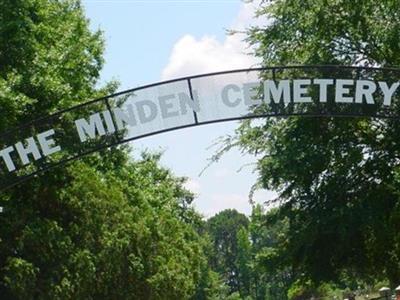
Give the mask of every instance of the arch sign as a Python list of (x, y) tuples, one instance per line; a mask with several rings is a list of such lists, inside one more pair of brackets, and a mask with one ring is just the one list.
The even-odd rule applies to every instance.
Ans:
[(249, 118), (268, 117), (306, 116), (311, 117), (366, 117), (399, 119), (399, 91), (400, 69), (327, 66), (290, 66), (229, 71), (195, 76), (162, 82), (125, 91), (79, 105), (42, 118), (0, 134), (0, 189), (5, 189), (43, 171), (90, 153), (106, 148), (151, 135), (177, 129), (211, 123)]

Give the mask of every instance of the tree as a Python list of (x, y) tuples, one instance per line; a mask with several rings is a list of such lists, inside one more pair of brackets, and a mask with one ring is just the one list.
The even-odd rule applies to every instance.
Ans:
[[(206, 261), (204, 254), (204, 242), (197, 229), (200, 218), (190, 206), (193, 196), (183, 188), (184, 179), (173, 176), (170, 171), (159, 166), (159, 155), (144, 154), (141, 160), (130, 159), (127, 146), (104, 150), (32, 179), (0, 195), (4, 211), (0, 216), (0, 292), (2, 299), (189, 299), (194, 295)], [(102, 56), (104, 43), (100, 32), (91, 33), (79, 1), (27, 0), (0, 0), (0, 132), (33, 119), (112, 92), (117, 87), (113, 82), (98, 90), (97, 82), (103, 61)], [(67, 147), (64, 151), (75, 150)], [(6, 146), (0, 141), (0, 147)]]
[(245, 227), (241, 227), (237, 233), (237, 258), (238, 280), (240, 283), (240, 289), (239, 287), (240, 294), (243, 298), (251, 295), (251, 285), (252, 281), (251, 264), (251, 246), (250, 239), (248, 231)]
[(287, 246), (287, 242), (288, 220), (280, 217), (278, 209), (271, 209), (267, 212), (261, 205), (257, 205), (253, 208), (250, 220), (249, 231), (251, 240), (252, 266), (252, 294), (254, 299), (271, 299), (269, 300), (287, 299), (287, 292), (293, 282), (293, 273), (289, 262), (281, 254)]
[[(9, 208), (3, 222), (3, 234), (8, 233), (13, 240), (4, 239), (0, 249), (5, 261), (3, 267), (3, 295), (7, 295), (11, 298), (28, 298), (63, 299), (68, 298), (89, 299), (102, 298), (145, 299), (178, 298), (187, 299), (193, 294), (200, 276), (200, 267), (206, 263), (203, 253), (202, 241), (192, 226), (178, 217), (180, 209), (176, 194), (181, 193), (175, 179), (165, 170), (158, 168), (155, 159), (148, 158), (141, 162), (128, 163), (117, 176), (113, 174), (102, 174), (82, 163), (70, 166), (71, 174), (74, 178), (69, 187), (60, 191), (58, 197), (44, 198), (39, 194), (33, 194), (26, 205), (21, 218), (21, 205), (15, 205), (15, 209)], [(11, 233), (22, 223), (22, 231), (12, 237)]]
[[(206, 227), (212, 243), (213, 248), (209, 260), (212, 269), (221, 275), (225, 282), (230, 288), (231, 293), (241, 291), (242, 285), (241, 277), (245, 275), (240, 273), (238, 262), (239, 258), (238, 255), (246, 255), (240, 252), (238, 240), (240, 231), (247, 227), (249, 222), (246, 216), (232, 209), (227, 209), (217, 214), (208, 220)], [(240, 243), (244, 244), (243, 237), (241, 237)], [(239, 263), (243, 266), (243, 262)]]
[[(389, 120), (316, 118), (310, 119), (292, 117), (287, 119), (269, 119), (259, 125), (245, 120), (237, 131), (236, 139), (231, 143), (240, 146), (243, 150), (263, 156), (258, 162), (259, 183), (262, 187), (278, 190), (281, 203), (280, 215), (289, 219), (288, 245), (281, 254), (282, 259), (289, 258), (288, 262), (299, 274), (305, 274), (314, 281), (340, 280), (344, 272), (366, 279), (388, 277), (393, 285), (400, 281), (400, 259), (398, 246), (399, 234), (399, 201), (397, 185), (400, 128), (398, 123)], [(264, 66), (292, 64), (333, 64), (379, 66), (396, 66), (400, 64), (399, 21), (400, 2), (392, 0), (379, 1), (343, 0), (328, 1), (324, 0), (278, 0), (268, 4), (263, 2), (259, 10), (259, 16), (270, 20), (266, 26), (259, 26), (249, 29), (247, 41), (255, 47), (255, 54), (262, 58)]]

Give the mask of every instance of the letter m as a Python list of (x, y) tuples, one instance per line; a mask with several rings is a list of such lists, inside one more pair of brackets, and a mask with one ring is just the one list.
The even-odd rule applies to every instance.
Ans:
[(280, 102), (283, 95), (283, 102), (286, 103), (290, 103), (291, 99), (290, 90), (290, 84), (289, 80), (283, 80), (279, 81), (279, 83), (277, 87), (276, 84), (273, 80), (266, 80), (264, 83), (264, 100), (267, 104), (271, 103), (271, 95), (272, 97), (272, 102), (273, 100), (276, 104)]
[(81, 142), (85, 142), (88, 138), (87, 138), (89, 135), (89, 138), (94, 139), (96, 136), (96, 131), (98, 132), (99, 136), (105, 135), (105, 131), (103, 123), (99, 113), (95, 114), (91, 115), (88, 122), (84, 119), (79, 119), (75, 121), (76, 126)]

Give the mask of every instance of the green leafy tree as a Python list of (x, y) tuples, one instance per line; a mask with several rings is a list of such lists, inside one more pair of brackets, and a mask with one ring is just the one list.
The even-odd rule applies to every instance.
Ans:
[(251, 266), (251, 246), (250, 239), (248, 231), (245, 227), (241, 227), (237, 233), (237, 264), (238, 274), (240, 286), (239, 290), (242, 297), (249, 296), (251, 295), (251, 285), (252, 281)]
[[(393, 285), (400, 283), (399, 221), (398, 172), (400, 127), (397, 121), (386, 120), (317, 118), (311, 119), (292, 117), (287, 119), (269, 119), (257, 124), (247, 121), (242, 123), (232, 144), (241, 146), (244, 151), (262, 156), (257, 165), (260, 186), (278, 191), (280, 203), (280, 216), (288, 218), (287, 244), (278, 255), (299, 274), (305, 274), (314, 281), (319, 282), (332, 280), (340, 281), (344, 272), (368, 280), (387, 277)], [(381, 66), (398, 66), (400, 62), (399, 21), (400, 2), (393, 0), (377, 1), (345, 0), (278, 0), (271, 3), (263, 2), (258, 13), (261, 18), (268, 19), (267, 25), (254, 27), (248, 30), (248, 42), (255, 47), (255, 54), (263, 59), (263, 66), (295, 64), (331, 64)], [(399, 110), (397, 100), (392, 109)]]
[(1, 291), (5, 299), (145, 299), (189, 299), (194, 293), (201, 276), (201, 267), (207, 262), (203, 252), (203, 242), (192, 225), (180, 217), (181, 208), (178, 198), (184, 194), (179, 182), (167, 171), (159, 168), (157, 161), (152, 158), (147, 158), (142, 161), (128, 163), (116, 172), (101, 173), (81, 162), (72, 164), (68, 168), (74, 179), (70, 182), (70, 186), (61, 190), (55, 188), (45, 195), (34, 192), (23, 204), (10, 202), (2, 218), (2, 242), (0, 246), (3, 261)]
[[(203, 238), (199, 234), (201, 219), (190, 206), (193, 196), (182, 187), (184, 180), (173, 176), (170, 171), (159, 166), (159, 156), (146, 154), (139, 160), (131, 160), (126, 146), (102, 151), (41, 175), (1, 194), (0, 198), (4, 211), (0, 216), (0, 294), (2, 299), (189, 299), (194, 295), (206, 263)], [(97, 82), (103, 61), (102, 57), (104, 43), (100, 32), (91, 32), (79, 1), (65, 0), (0, 0), (0, 132), (33, 119), (112, 92), (116, 87), (113, 82), (98, 90)], [(63, 151), (75, 151), (67, 147)]]
[(288, 220), (279, 216), (279, 210), (273, 209), (267, 211), (260, 205), (256, 205), (252, 211), (249, 228), (251, 242), (252, 264), (252, 295), (254, 299), (266, 299), (275, 300), (287, 298), (287, 292), (293, 282), (294, 275), (289, 261), (280, 254), (287, 248), (287, 242)]
[(211, 268), (222, 276), (225, 282), (230, 288), (231, 293), (241, 291), (241, 277), (240, 270), (238, 266), (238, 255), (239, 251), (238, 236), (239, 231), (243, 228), (247, 228), (249, 222), (246, 216), (232, 209), (227, 209), (217, 214), (208, 220), (206, 227), (212, 243), (212, 252), (209, 259)]

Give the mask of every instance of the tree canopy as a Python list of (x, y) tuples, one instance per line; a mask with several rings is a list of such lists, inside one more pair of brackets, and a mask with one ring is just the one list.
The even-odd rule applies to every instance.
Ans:
[[(0, 216), (0, 293), (2, 299), (187, 299), (195, 294), (203, 274), (208, 272), (204, 251), (206, 243), (197, 231), (202, 221), (190, 206), (193, 196), (183, 188), (184, 179), (173, 176), (171, 172), (159, 166), (159, 155), (145, 154), (140, 160), (131, 158), (127, 146), (105, 150), (27, 181), (1, 194), (0, 198), (4, 211)], [(2, 0), (0, 14), (0, 127), (1, 131), (41, 116), (113, 92), (117, 86), (114, 82), (98, 88), (99, 73), (103, 64), (104, 41), (101, 32), (92, 32), (79, 1), (27, 0), (16, 1)], [(214, 277), (206, 277), (212, 293)], [(74, 151), (66, 146), (65, 151)]]
[[(231, 145), (239, 145), (243, 151), (260, 155), (257, 167), (260, 186), (278, 191), (279, 215), (289, 220), (289, 229), (287, 233), (287, 246), (280, 251), (281, 259), (286, 260), (296, 273), (303, 274), (304, 280), (312, 279), (317, 282), (333, 280), (338, 282), (347, 276), (366, 279), (389, 278), (393, 285), (400, 281), (399, 215), (400, 201), (398, 196), (399, 152), (398, 139), (400, 128), (396, 121), (361, 118), (356, 119), (308, 118), (291, 117), (286, 119), (271, 119), (258, 122), (244, 121)], [(259, 17), (270, 20), (265, 26), (257, 26), (248, 30), (248, 42), (255, 47), (255, 54), (262, 58), (263, 66), (302, 64), (327, 64), (375, 66), (399, 66), (400, 28), (400, 1), (387, 0), (383, 1), (323, 0), (278, 0), (262, 4), (258, 12)]]
[[(4, 209), (0, 216), (0, 294), (2, 299), (263, 299), (274, 300), (337, 296), (346, 288), (353, 289), (388, 281), (392, 286), (400, 283), (400, 216), (399, 123), (392, 120), (360, 119), (307, 118), (291, 117), (242, 122), (227, 148), (235, 145), (262, 158), (257, 162), (258, 186), (278, 191), (275, 208), (268, 210), (257, 204), (249, 217), (234, 210), (224, 210), (206, 221), (191, 206), (194, 196), (183, 187), (185, 179), (177, 177), (159, 163), (160, 155), (144, 153), (141, 158), (133, 159), (127, 146), (106, 149), (34, 178), (0, 195), (0, 202)], [(101, 87), (98, 81), (103, 62), (104, 41), (101, 31), (91, 32), (79, 0), (0, 0), (0, 132), (52, 112), (113, 92), (118, 84), (111, 82)], [(266, 66), (285, 64), (336, 64), (378, 66), (398, 66), (400, 59), (400, 3), (396, 0), (277, 0), (261, 2), (258, 16), (269, 21), (247, 30), (247, 40)], [(75, 151), (67, 145), (63, 151)]]

